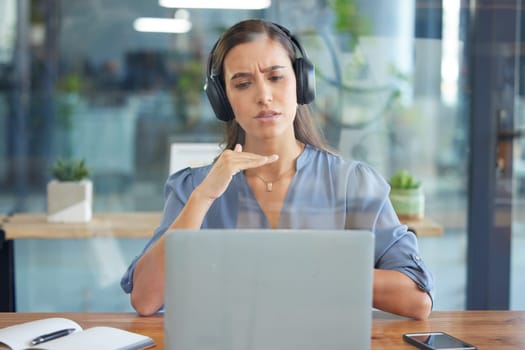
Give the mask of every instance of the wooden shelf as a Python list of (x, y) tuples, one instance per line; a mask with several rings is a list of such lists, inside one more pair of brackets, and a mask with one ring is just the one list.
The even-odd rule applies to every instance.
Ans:
[(443, 236), (443, 226), (437, 223), (428, 217), (424, 217), (423, 219), (403, 220), (402, 223), (408, 226), (409, 230), (415, 233), (418, 237), (422, 237)]
[[(47, 221), (47, 215), (42, 213), (23, 213), (3, 218), (2, 225), (5, 235), (4, 239), (8, 240), (21, 239), (57, 239), (101, 237), (136, 238), (150, 238), (154, 230), (160, 223), (162, 212), (115, 212), (113, 213), (95, 213), (91, 221), (84, 223), (51, 223)], [(429, 218), (418, 220), (406, 220), (402, 222), (419, 237), (439, 236), (443, 235), (443, 227)]]
[(30, 213), (18, 214), (5, 218), (2, 224), (6, 240), (21, 239), (42, 239), (108, 237), (131, 238), (144, 238), (151, 237), (154, 229), (160, 224), (161, 216), (161, 212), (117, 212), (113, 213), (100, 213), (94, 214), (91, 221), (84, 223), (61, 223), (47, 222), (47, 214), (38, 214)]

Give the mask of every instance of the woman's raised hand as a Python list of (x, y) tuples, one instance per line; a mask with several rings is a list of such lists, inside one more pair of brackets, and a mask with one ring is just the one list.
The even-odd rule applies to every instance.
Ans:
[(278, 159), (278, 155), (264, 156), (252, 153), (242, 151), (242, 145), (237, 144), (233, 150), (224, 150), (215, 163), (207, 176), (199, 186), (199, 191), (201, 195), (213, 200), (221, 196), (227, 188), (233, 176), (239, 172), (247, 169), (260, 167), (266, 164), (274, 162)]

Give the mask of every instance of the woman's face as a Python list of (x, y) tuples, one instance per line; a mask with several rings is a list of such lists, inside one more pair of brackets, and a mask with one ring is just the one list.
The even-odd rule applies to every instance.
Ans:
[(232, 107), (236, 120), (246, 133), (247, 142), (250, 138), (267, 139), (282, 136), (293, 136), (293, 123), (297, 109), (296, 86), (295, 76), (290, 59), (284, 47), (279, 43), (270, 39), (267, 35), (262, 34), (253, 41), (237, 45), (228, 52), (224, 61), (224, 77), (227, 97)]

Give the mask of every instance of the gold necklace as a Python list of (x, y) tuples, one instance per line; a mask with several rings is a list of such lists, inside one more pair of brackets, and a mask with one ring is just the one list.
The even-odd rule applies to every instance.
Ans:
[(266, 187), (266, 191), (268, 192), (272, 192), (273, 188), (273, 183), (280, 181), (284, 175), (290, 171), (295, 168), (295, 163), (293, 166), (280, 174), (279, 175), (276, 179), (272, 181), (268, 181), (256, 173), (253, 174), (264, 183)]

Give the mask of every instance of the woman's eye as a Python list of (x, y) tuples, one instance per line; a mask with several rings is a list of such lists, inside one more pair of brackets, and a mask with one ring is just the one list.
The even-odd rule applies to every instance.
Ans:
[(249, 87), (250, 86), (250, 82), (248, 81), (244, 81), (246, 82), (239, 82), (234, 85), (236, 87), (234, 88), (240, 89), (244, 89)]
[(272, 76), (268, 79), (271, 81), (278, 81), (283, 79), (285, 77), (282, 75), (276, 75)]

